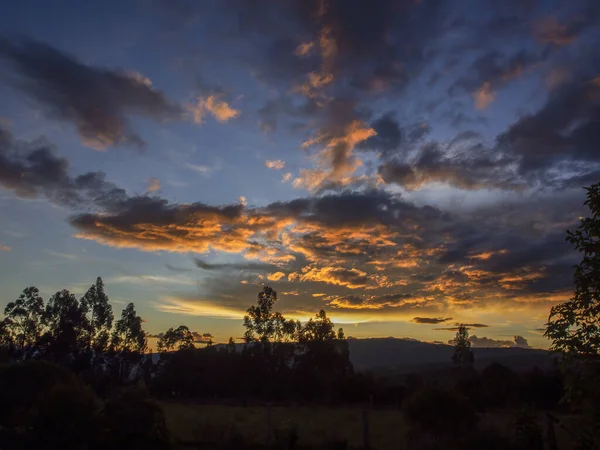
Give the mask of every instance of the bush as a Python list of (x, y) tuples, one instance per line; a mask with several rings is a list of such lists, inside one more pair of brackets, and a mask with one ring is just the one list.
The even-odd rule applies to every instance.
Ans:
[(160, 405), (138, 391), (129, 390), (124, 392), (116, 398), (111, 399), (106, 402), (103, 413), (103, 422), (105, 430), (105, 447), (117, 450), (161, 450), (169, 447), (169, 436), (163, 411)]
[(429, 388), (416, 393), (404, 407), (404, 414), (409, 426), (408, 437), (408, 448), (422, 450), (426, 449), (433, 450), (463, 449), (465, 444), (476, 435), (478, 419), (474, 406), (464, 397), (455, 391), (438, 388)]
[(88, 446), (97, 437), (98, 425), (98, 402), (93, 393), (86, 388), (81, 381), (65, 368), (37, 360), (7, 365), (0, 368), (0, 428), (4, 433), (4, 445), (8, 448), (76, 449)]

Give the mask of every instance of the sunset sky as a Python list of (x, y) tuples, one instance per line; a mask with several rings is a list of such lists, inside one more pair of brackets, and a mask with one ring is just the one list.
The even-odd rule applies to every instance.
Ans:
[(2, 307), (30, 284), (39, 287), (45, 299), (64, 287), (80, 295), (100, 275), (117, 313), (132, 300), (151, 334), (182, 323), (221, 342), (243, 334), (241, 318), (263, 284), (271, 285), (279, 294), (278, 310), (301, 321), (323, 309), (353, 337), (395, 336), (447, 342), (458, 323), (471, 324), (471, 334), (491, 339), (547, 347), (542, 330), (551, 306), (570, 297), (576, 254), (564, 236), (586, 212), (584, 186), (600, 181), (600, 0), (483, 0), (26, 0), (4, 4), (0, 18), (0, 303)]

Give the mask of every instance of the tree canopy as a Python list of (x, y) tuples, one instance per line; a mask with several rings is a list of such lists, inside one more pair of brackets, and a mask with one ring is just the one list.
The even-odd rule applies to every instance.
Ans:
[(582, 254), (582, 260), (575, 268), (574, 279), (575, 291), (570, 300), (552, 307), (546, 329), (545, 336), (552, 340), (552, 350), (570, 354), (589, 355), (598, 355), (600, 351), (600, 182), (587, 188), (587, 198), (585, 205), (590, 209), (590, 216), (581, 219), (579, 225), (575, 230), (567, 232), (567, 240)]

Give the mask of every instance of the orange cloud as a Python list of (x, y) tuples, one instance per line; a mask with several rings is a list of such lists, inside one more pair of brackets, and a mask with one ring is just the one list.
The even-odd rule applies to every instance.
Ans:
[(277, 281), (285, 277), (286, 276), (285, 273), (281, 272), (273, 272), (275, 273), (270, 273), (267, 275), (267, 279), (271, 281)]
[(559, 24), (555, 18), (550, 17), (539, 21), (534, 24), (534, 34), (537, 40), (541, 42), (552, 43), (561, 46), (570, 45), (575, 41), (576, 37), (567, 25)]
[(4, 245), (1, 243), (0, 244), (0, 251), (7, 251), (5, 252), (11, 251), (11, 247)]
[(158, 179), (154, 178), (150, 178), (148, 181), (148, 185), (147, 190), (149, 192), (155, 192), (161, 189), (161, 185)]
[(314, 46), (314, 42), (305, 42), (307, 43), (302, 43), (297, 46), (294, 52), (296, 56), (303, 57), (309, 55)]
[(219, 101), (216, 96), (210, 95), (205, 98), (198, 98), (197, 104), (189, 107), (193, 114), (194, 122), (198, 124), (201, 124), (204, 118), (207, 113), (211, 114), (214, 118), (220, 122), (225, 122), (240, 116), (240, 111), (233, 108), (227, 103), (223, 101)]
[(352, 153), (357, 144), (371, 137), (376, 135), (375, 129), (366, 126), (362, 122), (355, 120), (345, 127), (343, 134), (339, 136), (322, 133), (302, 144), (303, 149), (324, 143), (325, 147), (315, 156), (318, 169), (303, 169), (293, 183), (294, 187), (315, 190), (319, 189), (322, 185), (328, 182), (347, 185), (354, 181), (352, 174), (362, 165), (362, 161)]
[(265, 167), (276, 170), (281, 170), (286, 167), (284, 166), (286, 165), (285, 161), (281, 160), (266, 160), (265, 163)]
[(491, 90), (491, 86), (489, 82), (485, 82), (480, 88), (473, 93), (474, 101), (475, 99), (475, 105), (477, 109), (482, 110), (488, 107), (495, 99), (495, 93)]
[(569, 69), (565, 68), (559, 68), (561, 67), (552, 69), (546, 78), (546, 85), (549, 90), (552, 90), (561, 85), (569, 78), (570, 74)]

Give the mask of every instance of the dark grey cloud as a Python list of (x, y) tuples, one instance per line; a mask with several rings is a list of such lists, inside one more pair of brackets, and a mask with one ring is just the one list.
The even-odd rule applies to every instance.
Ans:
[(450, 317), (415, 317), (410, 321), (412, 322), (420, 324), (439, 324), (453, 319)]
[[(523, 116), (497, 137), (497, 149), (519, 158), (519, 170), (521, 174), (540, 181), (550, 183), (574, 177), (580, 177), (597, 170), (600, 163), (600, 155), (597, 150), (600, 140), (600, 85), (596, 78), (598, 70), (589, 69), (584, 73), (575, 76), (571, 82), (566, 83), (550, 93), (548, 100), (537, 112)], [(562, 166), (564, 174), (552, 174), (551, 169), (558, 169)]]
[(173, 272), (180, 273), (192, 272), (193, 270), (194, 269), (174, 266), (170, 264), (165, 264), (165, 267), (169, 270)]
[(194, 258), (193, 260), (195, 265), (202, 270), (211, 271), (225, 271), (229, 270), (262, 272), (275, 269), (278, 267), (267, 263), (254, 262), (232, 263), (210, 263), (199, 258)]
[(502, 347), (500, 348), (511, 347), (528, 348), (530, 347), (528, 343), (527, 339), (521, 336), (514, 336), (513, 341), (507, 340), (497, 340), (485, 337), (480, 338), (474, 335), (469, 338), (471, 343), (474, 348), (495, 348)]
[(478, 144), (473, 144), (458, 136), (462, 142), (467, 144), (461, 152), (454, 152), (451, 147), (457, 143), (456, 137), (447, 148), (435, 142), (422, 145), (415, 158), (409, 161), (392, 160), (379, 166), (378, 171), (383, 180), (387, 183), (397, 184), (409, 190), (415, 190), (432, 183), (444, 183), (460, 189), (471, 190), (488, 189), (521, 190), (526, 186), (509, 170), (508, 166), (511, 161), (502, 155), (488, 150)]
[(9, 131), (0, 128), (0, 185), (12, 191), (19, 197), (28, 198), (43, 197), (54, 203), (66, 206), (81, 208), (98, 207), (102, 208), (111, 207), (119, 204), (127, 198), (125, 191), (112, 183), (106, 181), (104, 172), (90, 172), (74, 177), (69, 174), (69, 165), (68, 161), (55, 155), (53, 146), (44, 139), (40, 139), (30, 142), (26, 142), (15, 139)]
[(183, 112), (180, 106), (169, 101), (164, 94), (154, 88), (139, 75), (123, 73), (82, 63), (77, 59), (41, 42), (23, 38), (18, 40), (0, 39), (0, 57), (10, 63), (14, 76), (9, 76), (13, 85), (43, 106), (50, 117), (74, 123), (83, 141), (93, 147), (100, 148), (120, 144), (125, 144), (140, 147), (144, 146), (144, 141), (131, 126), (129, 120), (130, 116), (140, 116), (160, 121), (181, 118)]
[(515, 79), (520, 77), (533, 68), (547, 57), (547, 53), (543, 52), (539, 55), (522, 50), (510, 55), (506, 55), (496, 50), (494, 50), (477, 57), (469, 70), (465, 70), (466, 76), (459, 78), (447, 89), (450, 94), (465, 92), (470, 94), (481, 87), (486, 83), (489, 90), (495, 91)]

